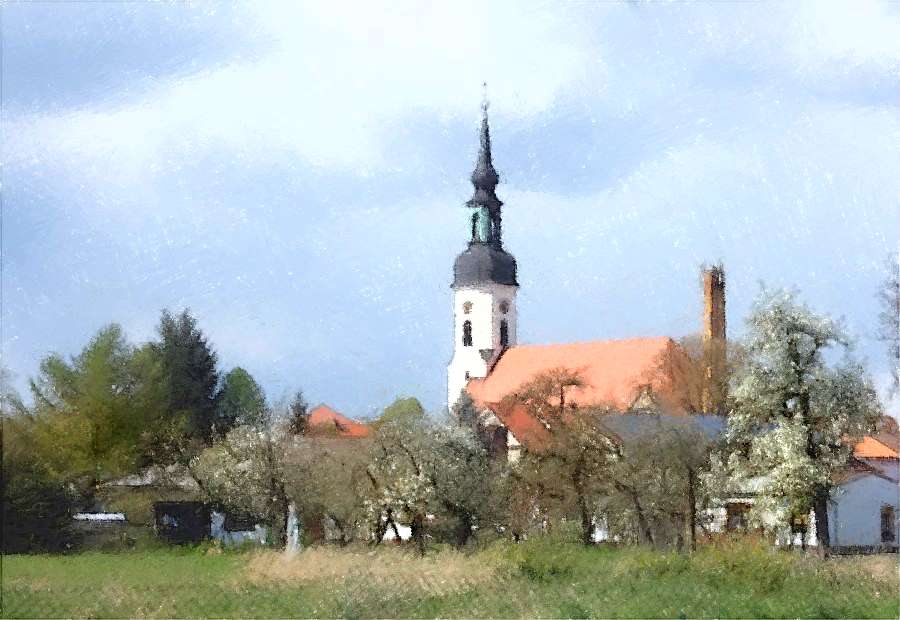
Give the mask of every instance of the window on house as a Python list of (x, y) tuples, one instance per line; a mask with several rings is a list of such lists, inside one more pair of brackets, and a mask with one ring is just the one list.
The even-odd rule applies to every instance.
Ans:
[(472, 310), (473, 304), (469, 301), (465, 301), (463, 305), (463, 313), (466, 314), (470, 314)]
[(505, 300), (500, 302), (499, 307), (500, 312), (504, 315), (508, 313), (509, 309), (510, 306), (508, 301)]
[(469, 347), (473, 345), (472, 330), (472, 325), (471, 321), (467, 320), (463, 324), (463, 329), (462, 342), (463, 346)]
[(508, 344), (508, 322), (504, 319), (500, 321), (500, 346), (505, 348)]
[(750, 508), (748, 504), (737, 502), (731, 502), (726, 505), (726, 518), (725, 529), (728, 531), (742, 531), (747, 529), (747, 514)]
[(890, 543), (895, 542), (896, 538), (895, 527), (895, 523), (896, 519), (895, 514), (895, 510), (893, 506), (886, 505), (881, 507), (881, 541), (884, 543)]

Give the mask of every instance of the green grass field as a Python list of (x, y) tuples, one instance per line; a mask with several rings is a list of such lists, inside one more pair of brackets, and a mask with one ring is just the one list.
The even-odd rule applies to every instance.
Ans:
[(85, 553), (68, 556), (10, 556), (3, 559), (3, 617), (504, 617), (642, 617), (736, 617), (897, 618), (900, 614), (897, 556), (838, 558), (825, 562), (748, 543), (705, 547), (693, 555), (658, 552), (644, 549), (584, 548), (572, 543), (538, 539), (519, 545), (503, 543), (467, 555), (437, 548), (422, 560), (399, 548), (312, 548), (290, 558), (272, 551), (220, 552), (214, 549), (163, 549), (114, 553)]

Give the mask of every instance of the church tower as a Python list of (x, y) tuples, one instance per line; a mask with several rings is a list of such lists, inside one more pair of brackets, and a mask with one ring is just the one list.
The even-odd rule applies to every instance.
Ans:
[(513, 256), (505, 251), (502, 244), (501, 209), (502, 203), (494, 193), (500, 177), (493, 167), (487, 109), (487, 101), (482, 106), (482, 120), (480, 132), (480, 148), (476, 165), (471, 177), (475, 192), (466, 205), (470, 212), (468, 223), (469, 240), (467, 249), (455, 259), (452, 288), (453, 292), (454, 337), (453, 356), (448, 367), (448, 407), (452, 409), (469, 379), (485, 377), (504, 349), (516, 344), (517, 325), (516, 296), (518, 285), (516, 278), (516, 262)]

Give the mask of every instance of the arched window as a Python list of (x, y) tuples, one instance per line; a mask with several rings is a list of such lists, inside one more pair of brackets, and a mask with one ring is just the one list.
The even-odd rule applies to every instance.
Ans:
[(466, 314), (470, 314), (472, 310), (473, 304), (469, 301), (465, 301), (463, 305), (463, 313)]
[(463, 324), (463, 330), (462, 341), (462, 345), (468, 347), (473, 345), (472, 330), (472, 325), (471, 321), (467, 320)]
[(504, 347), (508, 346), (508, 323), (506, 319), (502, 319), (500, 322), (500, 346)]
[(508, 301), (504, 300), (500, 302), (499, 307), (500, 312), (504, 315), (508, 313), (509, 309), (510, 306)]

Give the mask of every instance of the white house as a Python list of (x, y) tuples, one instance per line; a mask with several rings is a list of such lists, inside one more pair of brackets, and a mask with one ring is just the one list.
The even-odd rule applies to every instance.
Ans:
[(860, 468), (849, 469), (838, 476), (829, 506), (829, 529), (832, 548), (852, 551), (863, 550), (897, 550), (900, 536), (900, 488), (897, 481), (868, 466), (864, 469)]

